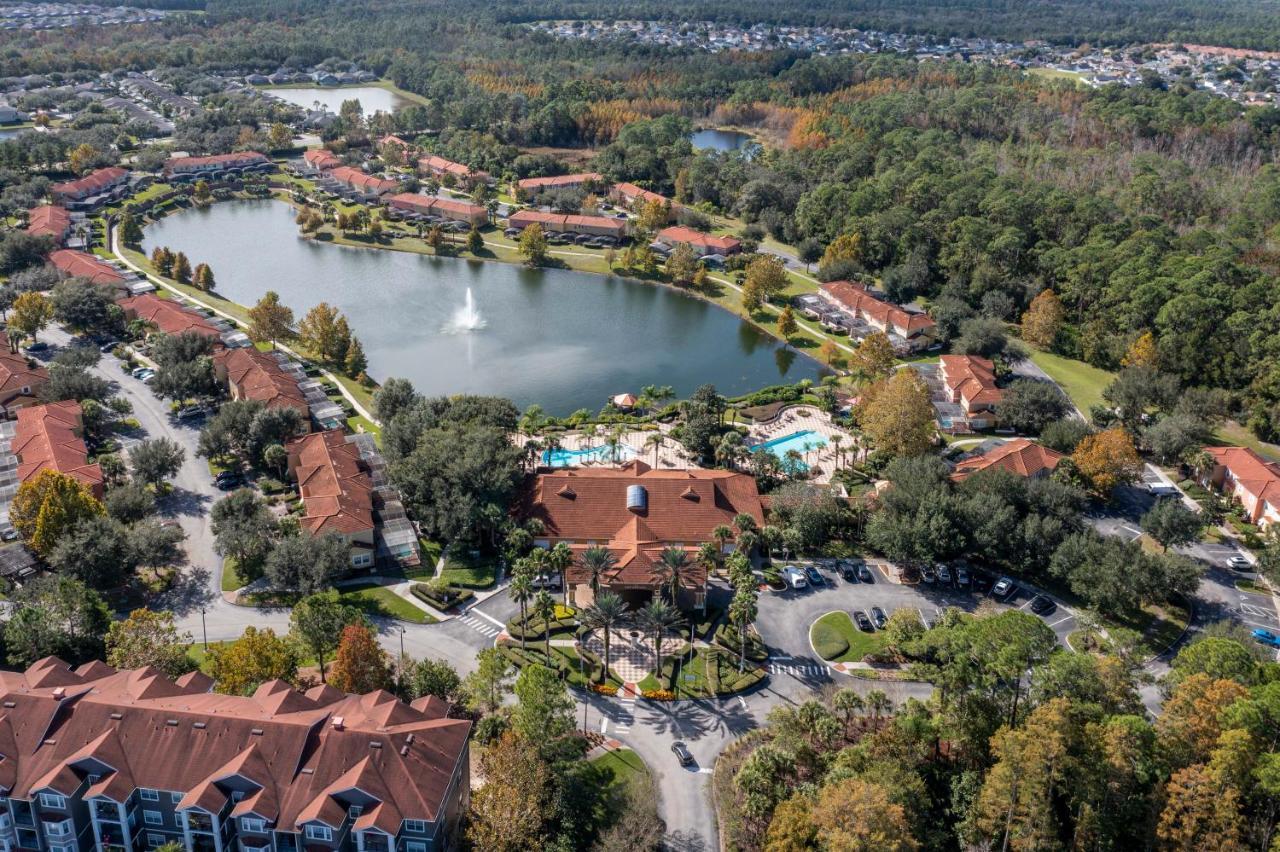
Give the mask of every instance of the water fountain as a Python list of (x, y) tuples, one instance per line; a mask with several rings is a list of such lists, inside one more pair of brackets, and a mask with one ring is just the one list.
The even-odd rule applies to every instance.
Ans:
[(475, 307), (472, 290), (469, 286), (466, 291), (466, 297), (464, 305), (455, 310), (450, 320), (446, 325), (444, 330), (449, 333), (465, 333), (485, 328), (487, 322)]

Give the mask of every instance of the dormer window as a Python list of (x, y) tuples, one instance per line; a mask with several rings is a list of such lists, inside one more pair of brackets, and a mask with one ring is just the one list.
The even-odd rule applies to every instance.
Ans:
[(328, 826), (322, 825), (311, 824), (306, 827), (305, 835), (308, 840), (332, 841), (332, 831)]
[(58, 809), (65, 809), (66, 805), (65, 797), (55, 793), (40, 793), (39, 798), (40, 805), (43, 807)]
[(359, 817), (363, 812), (363, 805), (353, 804), (348, 808), (348, 816), (354, 819)]

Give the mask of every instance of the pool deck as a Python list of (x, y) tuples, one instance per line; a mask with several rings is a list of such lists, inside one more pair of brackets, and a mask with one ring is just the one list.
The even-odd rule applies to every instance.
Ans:
[(754, 444), (780, 439), (799, 432), (810, 431), (821, 437), (826, 445), (802, 454), (802, 459), (813, 474), (811, 481), (819, 483), (829, 482), (836, 465), (836, 449), (832, 440), (833, 436), (839, 435), (840, 451), (846, 464), (861, 449), (855, 436), (835, 426), (828, 415), (811, 405), (798, 405), (783, 409), (771, 421), (751, 426), (748, 442)]
[[(625, 429), (620, 434), (621, 443), (631, 451), (630, 457), (636, 458), (657, 469), (686, 469), (695, 466), (685, 453), (680, 443), (668, 435), (672, 426), (658, 423), (658, 429)], [(562, 434), (559, 438), (561, 449), (573, 451), (605, 446), (611, 430), (602, 426), (587, 430)], [(613, 467), (614, 463), (606, 461), (586, 461), (583, 466), (594, 466)], [(657, 433), (664, 436), (663, 444), (656, 448), (648, 440)], [(517, 440), (522, 447), (529, 440), (529, 436), (520, 435)], [(537, 439), (545, 442), (544, 436)]]

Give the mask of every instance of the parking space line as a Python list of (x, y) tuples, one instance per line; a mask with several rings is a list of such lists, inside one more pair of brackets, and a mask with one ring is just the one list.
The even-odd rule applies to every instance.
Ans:
[(1049, 624), (1048, 626), (1052, 628), (1062, 623), (1072, 619), (1075, 615), (1068, 615), (1056, 621)]

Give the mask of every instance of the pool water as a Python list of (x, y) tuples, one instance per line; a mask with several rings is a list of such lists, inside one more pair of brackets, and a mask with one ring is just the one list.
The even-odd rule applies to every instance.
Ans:
[(589, 462), (598, 463), (615, 463), (630, 460), (634, 455), (634, 451), (626, 445), (619, 445), (616, 460), (608, 446), (602, 446), (573, 450), (561, 449), (553, 451), (544, 451), (542, 455), (542, 464), (551, 467), (567, 467), (581, 465)]
[(750, 446), (752, 450), (766, 450), (781, 459), (785, 459), (788, 452), (793, 449), (802, 454), (825, 447), (827, 442), (823, 436), (812, 430), (804, 430)]

